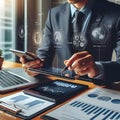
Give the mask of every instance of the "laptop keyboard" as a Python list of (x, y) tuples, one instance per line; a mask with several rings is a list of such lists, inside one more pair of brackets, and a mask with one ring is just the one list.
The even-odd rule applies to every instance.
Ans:
[(0, 88), (11, 87), (9, 86), (17, 85), (21, 84), (28, 83), (28, 81), (16, 75), (4, 70), (1, 70), (0, 73)]

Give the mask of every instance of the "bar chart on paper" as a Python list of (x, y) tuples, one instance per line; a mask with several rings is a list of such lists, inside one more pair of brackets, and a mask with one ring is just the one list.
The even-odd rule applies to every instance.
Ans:
[[(43, 110), (48, 107), (53, 105), (54, 103), (55, 102), (48, 101), (41, 98), (36, 97), (29, 95), (28, 95), (23, 92), (18, 92), (18, 93), (10, 95), (11, 96), (5, 96), (7, 97), (0, 98), (0, 108), (1, 110), (5, 110), (9, 112), (10, 114), (11, 110), (13, 114), (13, 116), (16, 111), (14, 113), (13, 111), (17, 109), (16, 108), (20, 111), (19, 112), (17, 115), (20, 117), (25, 118), (27, 119), (32, 117), (36, 115), (38, 112)], [(12, 110), (11, 109), (12, 107)]]
[(120, 120), (120, 113), (109, 109), (106, 109), (106, 108), (93, 105), (78, 101), (76, 101), (70, 104), (69, 105), (74, 109), (78, 109), (76, 110), (81, 111), (81, 116), (83, 116), (83, 119), (87, 114), (87, 118), (89, 118), (91, 120), (109, 120), (107, 119), (112, 120)]
[[(76, 98), (71, 101), (63, 106), (51, 112), (46, 115), (47, 116), (61, 120), (120, 120), (120, 93), (119, 91), (115, 91), (104, 88), (95, 88)], [(57, 114), (58, 113), (60, 114)]]

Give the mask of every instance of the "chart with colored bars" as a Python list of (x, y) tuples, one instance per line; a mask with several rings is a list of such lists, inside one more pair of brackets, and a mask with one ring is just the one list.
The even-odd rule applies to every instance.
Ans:
[(120, 120), (120, 92), (118, 91), (111, 90), (104, 88), (96, 88), (89, 91), (88, 91), (84, 94), (74, 99), (68, 103), (57, 109), (47, 114), (47, 116), (61, 120)]
[(24, 92), (21, 92), (14, 94), (0, 99), (1, 102), (0, 103), (1, 106), (2, 104), (2, 102), (7, 104), (7, 106), (9, 105), (11, 109), (11, 106), (13, 106), (13, 107), (21, 109), (21, 112), (19, 114), (23, 116), (27, 116), (26, 117), (37, 113), (38, 111), (42, 110), (47, 107), (53, 105), (54, 103), (43, 99), (28, 95), (23, 93)]

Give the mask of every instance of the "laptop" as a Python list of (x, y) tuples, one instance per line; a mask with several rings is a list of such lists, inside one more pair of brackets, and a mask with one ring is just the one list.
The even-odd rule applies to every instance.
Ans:
[(49, 79), (48, 80), (45, 76), (39, 75), (39, 77), (32, 77), (27, 74), (24, 70), (23, 68), (9, 68), (11, 69), (6, 69), (0, 70), (0, 94), (6, 93), (20, 89), (26, 88), (29, 87), (40, 84), (41, 83), (48, 81)]

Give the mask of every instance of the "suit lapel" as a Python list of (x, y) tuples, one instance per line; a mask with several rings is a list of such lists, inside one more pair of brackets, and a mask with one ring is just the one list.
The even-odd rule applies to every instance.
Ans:
[(70, 38), (70, 29), (71, 19), (70, 6), (71, 5), (67, 4), (66, 5), (64, 8), (62, 13), (63, 13), (61, 17), (62, 19), (62, 24), (64, 33), (62, 33), (66, 36), (65, 37), (64, 39), (69, 40)]
[(64, 55), (63, 56), (63, 60), (68, 59), (71, 55), (72, 48), (71, 50), (70, 46), (71, 48), (71, 34), (72, 36), (71, 31), (71, 17), (70, 6), (67, 2), (67, 4), (65, 4), (64, 8), (61, 13), (62, 13), (61, 16), (62, 25), (61, 23), (63, 31), (63, 41), (64, 39), (63, 44), (64, 48), (63, 46), (63, 51)]

